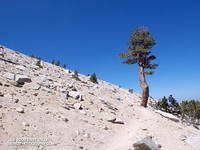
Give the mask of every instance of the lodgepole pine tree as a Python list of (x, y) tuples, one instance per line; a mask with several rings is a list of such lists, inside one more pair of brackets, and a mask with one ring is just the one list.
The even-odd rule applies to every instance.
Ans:
[(155, 44), (155, 40), (150, 34), (150, 33), (147, 28), (143, 27), (140, 27), (137, 29), (131, 34), (129, 44), (128, 50), (119, 54), (120, 58), (128, 58), (124, 61), (122, 62), (125, 64), (137, 64), (139, 69), (139, 75), (140, 85), (142, 89), (142, 99), (141, 106), (147, 107), (147, 105), (149, 94), (149, 87), (146, 81), (145, 76), (146, 75), (152, 75), (154, 72), (150, 69), (157, 69), (155, 68), (159, 65), (155, 64), (151, 64), (151, 61), (157, 58), (153, 55), (151, 55), (151, 49), (156, 43)]

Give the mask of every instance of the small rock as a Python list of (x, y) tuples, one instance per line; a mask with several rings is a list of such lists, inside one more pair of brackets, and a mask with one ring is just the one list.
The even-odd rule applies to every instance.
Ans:
[(69, 120), (66, 118), (62, 118), (64, 122), (68, 122)]
[(134, 150), (160, 150), (161, 145), (159, 146), (158, 146), (153, 142), (151, 137), (146, 137), (142, 140), (137, 142), (138, 143), (133, 144)]
[(41, 86), (37, 84), (38, 85), (34, 85), (33, 88), (33, 90), (38, 90), (42, 87)]
[(87, 138), (90, 138), (90, 134), (89, 133), (85, 133), (83, 136)]
[(44, 113), (48, 114), (52, 113), (48, 110)]
[(17, 110), (16, 111), (20, 113), (24, 113), (24, 109), (20, 107), (19, 107), (15, 109)]
[(106, 126), (102, 129), (106, 130), (110, 129)]
[(22, 71), (25, 71), (26, 68), (24, 66), (18, 65), (17, 64), (16, 68)]
[(8, 73), (8, 72), (2, 76), (4, 76), (4, 77), (8, 79), (13, 80), (15, 79), (15, 74), (11, 73)]
[(38, 96), (38, 93), (35, 93), (32, 95), (37, 96)]
[(87, 114), (84, 110), (80, 110), (79, 112), (85, 115), (87, 115)]
[(25, 126), (31, 126), (27, 123), (25, 122), (22, 122), (22, 125)]
[(15, 101), (13, 102), (18, 103), (19, 101), (19, 99), (15, 99)]
[(108, 119), (107, 121), (115, 124), (124, 124), (124, 122), (119, 118), (110, 118), (112, 119)]
[(10, 85), (8, 84), (4, 84), (5, 87), (10, 87)]
[(82, 107), (81, 103), (76, 103), (73, 105), (75, 109), (80, 110), (78, 109), (82, 109)]
[(70, 96), (76, 99), (79, 99), (81, 96), (82, 95), (78, 92), (75, 91), (71, 91), (67, 94)]
[(22, 87), (22, 84), (17, 83), (19, 82), (13, 81), (12, 80), (11, 85), (18, 87)]
[(63, 93), (68, 94), (68, 91), (66, 89), (62, 88), (61, 87), (60, 92)]
[(3, 97), (4, 95), (1, 91), (0, 93), (0, 97)]

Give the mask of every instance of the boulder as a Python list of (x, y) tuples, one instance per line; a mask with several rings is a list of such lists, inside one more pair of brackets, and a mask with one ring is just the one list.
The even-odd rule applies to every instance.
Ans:
[(179, 122), (179, 118), (169, 113), (164, 112), (159, 110), (154, 111), (157, 113), (158, 113), (162, 116), (176, 122)]
[(15, 77), (15, 81), (20, 84), (24, 84), (26, 82), (30, 83), (31, 82), (31, 78), (28, 77), (24, 75), (16, 75)]
[(160, 150), (160, 148), (158, 148), (162, 146), (158, 146), (153, 142), (153, 141), (151, 137), (147, 136), (149, 137), (146, 137), (140, 141), (137, 142), (133, 144), (134, 150)]

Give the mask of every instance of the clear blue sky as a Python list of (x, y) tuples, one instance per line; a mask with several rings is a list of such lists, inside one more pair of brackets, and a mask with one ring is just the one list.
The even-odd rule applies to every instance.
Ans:
[(157, 57), (156, 63), (160, 64), (154, 75), (147, 77), (150, 87), (150, 92), (153, 97), (158, 98), (172, 94), (180, 100), (193, 98), (200, 99), (200, 50), (199, 46), (200, 42), (200, 1), (186, 0), (169, 0), (165, 1), (157, 0), (66, 0), (0, 0), (1, 9), (0, 10), (0, 44), (29, 55), (34, 54), (41, 57), (46, 61), (50, 61), (53, 59), (57, 59), (66, 64), (68, 68), (79, 70), (80, 73), (87, 74), (95, 72), (99, 78), (121, 86), (127, 88), (132, 88), (136, 92), (141, 92), (138, 79), (138, 70), (137, 66), (124, 65), (118, 57), (119, 53), (127, 49), (129, 37), (130, 33), (139, 26), (147, 26), (156, 40), (157, 44), (152, 50)]

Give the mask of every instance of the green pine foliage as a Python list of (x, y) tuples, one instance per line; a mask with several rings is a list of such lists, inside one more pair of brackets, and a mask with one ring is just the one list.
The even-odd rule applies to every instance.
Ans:
[(52, 63), (54, 66), (55, 64), (55, 60), (53, 58)]
[(58, 60), (55, 64), (56, 66), (60, 66), (60, 61)]
[(40, 58), (36, 63), (36, 66), (40, 67), (41, 69), (42, 67)]
[(157, 106), (157, 108), (166, 112), (168, 112), (168, 108), (169, 106), (167, 98), (164, 96), (161, 101), (158, 101), (156, 108)]
[(171, 113), (175, 115), (177, 115), (183, 119), (184, 119), (192, 123), (200, 123), (200, 101), (196, 100), (189, 100), (183, 101), (179, 104), (175, 98), (171, 95), (167, 98), (164, 96), (161, 100), (156, 103), (156, 108), (166, 112)]
[(200, 121), (200, 101), (194, 100), (187, 101), (186, 99), (186, 101), (182, 101), (180, 104), (180, 107), (181, 115), (184, 119), (188, 119), (194, 122), (195, 121)]
[(143, 27), (141, 27), (137, 29), (131, 34), (129, 44), (128, 51), (123, 53), (120, 53), (120, 58), (126, 58), (128, 59), (122, 62), (125, 64), (137, 64), (145, 69), (145, 74), (150, 75), (151, 75), (155, 72), (152, 71), (154, 68), (155, 70), (158, 65), (159, 64), (151, 64), (151, 61), (157, 58), (155, 57), (157, 56), (152, 55), (150, 50), (156, 43), (155, 44), (155, 40), (150, 34), (150, 33), (147, 28)]
[(64, 63), (63, 68), (66, 69), (66, 64), (65, 65)]
[(73, 78), (78, 81), (80, 81), (78, 74), (78, 71), (76, 70), (75, 70), (73, 75), (72, 73), (72, 78)]
[(97, 78), (95, 73), (93, 73), (90, 77), (90, 81), (94, 83), (98, 84)]
[(164, 96), (161, 101), (158, 101), (156, 105), (157, 108), (163, 111), (168, 112), (174, 114), (178, 114), (180, 113), (180, 109), (179, 104), (175, 98), (171, 95), (167, 98)]

